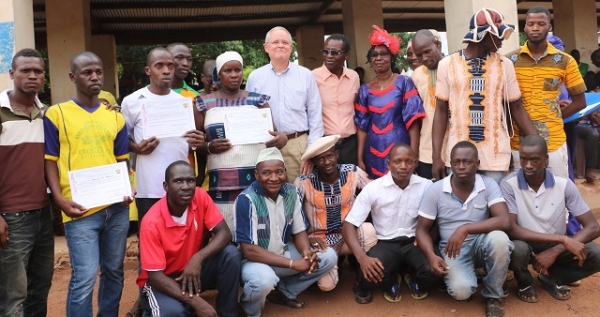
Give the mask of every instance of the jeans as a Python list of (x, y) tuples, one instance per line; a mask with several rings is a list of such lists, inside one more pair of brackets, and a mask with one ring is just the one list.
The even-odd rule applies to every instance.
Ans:
[(51, 208), (48, 206), (37, 210), (5, 214), (1, 215), (8, 226), (8, 240), (6, 249), (0, 249), (0, 316), (30, 317), (47, 316), (47, 299), (52, 280), (54, 265), (54, 234)]
[[(444, 259), (446, 263), (450, 268), (447, 275), (444, 278), (447, 288), (448, 293), (457, 300), (464, 300), (468, 299), (476, 292), (477, 286), (477, 279), (474, 271), (476, 267), (484, 267), (488, 273), (483, 279), (484, 287), (481, 294), (485, 298), (501, 299), (503, 292), (502, 287), (506, 277), (511, 253), (513, 249), (513, 244), (504, 232), (496, 230), (486, 234), (480, 234), (470, 241), (466, 241), (462, 244), (459, 256), (455, 259), (451, 259), (444, 255)], [(440, 250), (443, 255), (443, 249)]]
[(92, 296), (97, 274), (100, 266), (100, 279), (98, 291), (98, 316), (118, 316), (120, 298), (122, 293), (124, 277), (124, 260), (129, 222), (129, 208), (117, 203), (86, 217), (70, 221), (65, 224), (65, 234), (69, 252), (72, 271), (72, 275), (69, 283), (66, 307), (66, 316), (71, 317), (92, 317)]
[[(313, 271), (310, 275), (305, 272), (299, 272), (288, 268), (272, 267), (267, 264), (242, 260), (242, 274), (243, 292), (240, 299), (241, 306), (246, 314), (250, 316), (260, 316), (263, 307), (267, 296), (276, 286), (281, 293), (290, 299), (294, 299), (299, 294), (330, 271), (337, 263), (337, 255), (334, 249), (329, 248), (324, 252), (316, 253), (321, 260), (318, 268)], [(292, 259), (299, 259), (302, 257), (294, 245), (290, 243), (288, 249)]]
[[(205, 260), (202, 265), (201, 272), (201, 290), (217, 289), (218, 293), (216, 301), (216, 310), (219, 316), (227, 317), (229, 316), (233, 317), (237, 316), (237, 299), (240, 276), (241, 264), (241, 255), (238, 249), (232, 245), (228, 245), (217, 254)], [(164, 316), (196, 316), (192, 307), (153, 288), (150, 281), (148, 280), (142, 294), (140, 302), (144, 312), (143, 317)], [(169, 277), (176, 278), (181, 274), (177, 274)]]
[[(594, 242), (590, 242), (585, 244), (588, 254), (583, 266), (579, 266), (578, 262), (570, 252), (564, 252), (557, 258), (555, 262), (548, 270), (550, 274), (554, 279), (557, 285), (567, 285), (578, 280), (585, 278), (600, 271), (600, 245)], [(555, 246), (551, 244), (531, 244), (518, 240), (513, 241), (515, 247), (511, 255), (511, 260), (509, 268), (514, 271), (514, 275), (520, 289), (533, 285), (533, 278), (528, 269), (528, 265), (531, 261), (533, 257), (532, 253), (540, 253)]]

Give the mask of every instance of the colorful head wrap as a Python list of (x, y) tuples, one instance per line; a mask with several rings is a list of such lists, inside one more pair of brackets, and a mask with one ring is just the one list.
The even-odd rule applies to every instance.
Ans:
[(388, 33), (386, 30), (382, 29), (375, 25), (371, 25), (375, 30), (370, 34), (369, 39), (372, 46), (376, 46), (383, 45), (387, 47), (392, 55), (397, 55), (400, 51), (400, 44), (401, 40), (397, 37)]
[(464, 43), (469, 42), (477, 43), (483, 40), (486, 34), (489, 33), (494, 35), (501, 39), (507, 39), (515, 30), (515, 26), (510, 24), (504, 24), (504, 18), (502, 14), (496, 10), (484, 8), (480, 10), (471, 17), (470, 24), (470, 31), (465, 36), (462, 42)]

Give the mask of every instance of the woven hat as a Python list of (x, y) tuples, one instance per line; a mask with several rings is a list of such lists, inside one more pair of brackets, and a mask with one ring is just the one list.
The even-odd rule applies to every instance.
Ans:
[(256, 164), (258, 165), (260, 163), (265, 161), (274, 160), (278, 160), (282, 162), (284, 162), (283, 157), (280, 151), (275, 147), (271, 147), (263, 150), (259, 153)]
[(328, 136), (322, 137), (313, 142), (307, 149), (305, 153), (302, 155), (301, 160), (307, 160), (317, 156), (327, 151), (333, 147), (341, 137), (340, 135), (330, 135)]
[(470, 21), (470, 31), (465, 36), (462, 42), (465, 43), (472, 42), (477, 43), (483, 40), (488, 32), (489, 33), (494, 35), (503, 40), (509, 38), (510, 34), (516, 30), (514, 25), (510, 24), (504, 24), (504, 16), (499, 12), (493, 9), (483, 8), (473, 15)]

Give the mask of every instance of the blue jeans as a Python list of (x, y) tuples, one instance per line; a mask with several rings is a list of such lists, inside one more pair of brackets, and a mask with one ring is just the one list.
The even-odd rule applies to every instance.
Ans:
[[(470, 241), (464, 242), (461, 248), (459, 257), (455, 259), (451, 259), (443, 255), (445, 261), (450, 268), (447, 275), (444, 278), (447, 288), (448, 293), (457, 300), (464, 300), (468, 299), (476, 292), (477, 286), (477, 279), (474, 271), (476, 267), (484, 267), (488, 273), (483, 279), (484, 287), (482, 291), (482, 297), (487, 298), (500, 299), (503, 294), (502, 286), (506, 278), (511, 253), (514, 246), (504, 231), (495, 230), (487, 234), (480, 234)], [(442, 255), (444, 250), (440, 248)]]
[(52, 280), (54, 265), (54, 234), (51, 208), (48, 206), (43, 208), (31, 211), (3, 214), (2, 217), (8, 226), (8, 240), (6, 249), (0, 249), (0, 316), (13, 316), (17, 317), (28, 316), (47, 316), (47, 299)]
[(86, 217), (70, 221), (65, 224), (65, 234), (69, 252), (72, 271), (67, 297), (66, 312), (68, 317), (92, 317), (92, 296), (97, 274), (100, 266), (100, 280), (98, 292), (98, 306), (99, 310), (97, 316), (118, 316), (120, 298), (122, 293), (124, 277), (123, 266), (129, 222), (129, 208), (117, 203)]
[[(328, 247), (325, 252), (317, 253), (321, 260), (318, 269), (314, 270), (310, 275), (305, 272), (299, 272), (288, 268), (272, 267), (264, 263), (252, 262), (245, 260), (242, 261), (242, 274), (243, 292), (240, 299), (241, 306), (246, 314), (250, 316), (260, 316), (267, 295), (277, 286), (278, 290), (288, 298), (293, 299), (299, 294), (330, 271), (337, 263), (337, 255), (334, 249)], [(299, 259), (302, 257), (293, 244), (289, 243), (288, 248), (292, 259)]]

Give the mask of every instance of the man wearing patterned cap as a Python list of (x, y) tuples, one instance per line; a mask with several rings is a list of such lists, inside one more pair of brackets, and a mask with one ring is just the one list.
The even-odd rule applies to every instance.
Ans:
[[(503, 56), (497, 53), (503, 42), (514, 30), (514, 26), (505, 24), (502, 14), (492, 9), (482, 9), (471, 18), (470, 30), (462, 41), (468, 46), (439, 61), (435, 95), (437, 99), (432, 132), (433, 165), (432, 170), (433, 178), (440, 179), (446, 175), (446, 168), (450, 166), (450, 149), (458, 142), (467, 140), (476, 145), (480, 162), (480, 171), (493, 178), (498, 182), (509, 168), (511, 151), (510, 146), (510, 126), (507, 121), (514, 119), (521, 132), (527, 135), (536, 133), (521, 103), (521, 96), (512, 64)], [(448, 145), (444, 154), (442, 152), (442, 145), (448, 127)], [(508, 103), (509, 107), (505, 110), (504, 103)]]
[(307, 303), (297, 298), (299, 294), (330, 271), (337, 263), (337, 256), (332, 247), (317, 253), (310, 245), (307, 232), (309, 226), (303, 211), (298, 190), (292, 185), (286, 182), (286, 168), (280, 151), (276, 148), (268, 148), (261, 151), (258, 156), (255, 174), (256, 180), (237, 197), (235, 204), (235, 225), (233, 241), (239, 244), (243, 255), (241, 280), (243, 285), (240, 303), (245, 314), (251, 316), (260, 316), (266, 299), (274, 303), (297, 309), (306, 307)]
[[(352, 164), (337, 164), (340, 153), (336, 145), (341, 135), (330, 135), (319, 139), (310, 145), (301, 160), (310, 160), (315, 167), (311, 173), (297, 178), (294, 185), (299, 188), (303, 200), (303, 207), (310, 224), (308, 231), (310, 244), (322, 250), (332, 247), (338, 255), (352, 255), (352, 252), (344, 241), (341, 230), (343, 222), (353, 205), (357, 189), (362, 189), (370, 180), (363, 170)], [(366, 252), (378, 242), (372, 223), (364, 222), (357, 230), (361, 246)], [(338, 281), (338, 270), (337, 266), (317, 282), (321, 290), (328, 291), (334, 288)]]
[[(578, 68), (577, 62), (569, 55), (555, 48), (547, 39), (548, 33), (552, 29), (550, 12), (545, 7), (536, 6), (528, 10), (524, 31), (527, 36), (527, 42), (517, 50), (507, 55), (514, 66), (519, 87), (523, 95), (523, 107), (531, 118), (537, 134), (541, 136), (547, 141), (549, 161), (548, 167), (554, 174), (564, 177), (568, 177), (568, 151), (565, 132), (563, 126), (563, 119), (585, 108), (586, 103), (584, 94), (586, 87)], [(518, 146), (523, 135), (518, 133), (519, 129), (515, 129), (515, 134), (511, 141), (515, 163), (519, 161)], [(564, 83), (572, 100), (570, 104), (560, 102), (561, 87)]]

